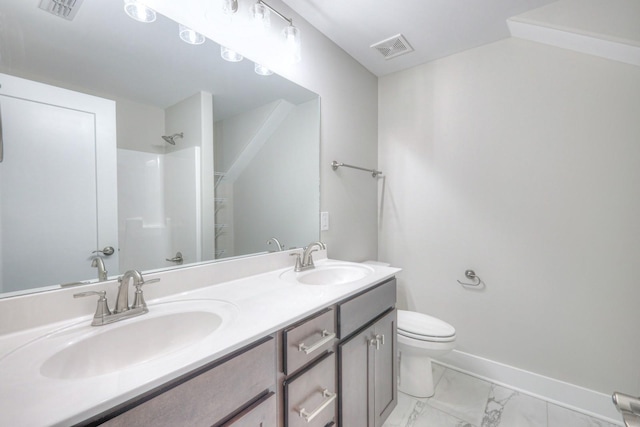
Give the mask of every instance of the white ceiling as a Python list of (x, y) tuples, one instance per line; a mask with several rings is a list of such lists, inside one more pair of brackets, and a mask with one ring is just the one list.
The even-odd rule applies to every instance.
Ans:
[[(459, 52), (509, 37), (509, 31), (505, 20), (511, 17), (556, 1), (554, 0), (348, 0), (282, 0), (290, 7), (377, 76), (385, 75)], [(388, 60), (370, 46), (400, 33), (404, 35), (414, 51)]]

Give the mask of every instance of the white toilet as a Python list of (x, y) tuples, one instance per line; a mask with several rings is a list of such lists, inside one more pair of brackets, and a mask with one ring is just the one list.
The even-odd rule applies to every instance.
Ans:
[(399, 354), (400, 370), (398, 387), (401, 392), (420, 398), (431, 397), (434, 393), (434, 389), (431, 359), (450, 352), (455, 346), (455, 328), (442, 320), (420, 313), (402, 310), (398, 310), (397, 330)]

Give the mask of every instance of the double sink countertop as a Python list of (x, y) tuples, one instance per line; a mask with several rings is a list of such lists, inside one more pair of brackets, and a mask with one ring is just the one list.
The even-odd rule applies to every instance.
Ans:
[[(379, 265), (342, 262), (324, 258), (316, 261), (316, 270), (366, 271), (366, 275), (340, 284), (305, 284), (298, 281), (318, 282), (309, 272), (294, 273), (292, 267), (282, 268), (229, 281), (201, 287), (176, 294), (148, 300), (149, 313), (105, 326), (90, 327), (92, 315), (86, 315), (14, 332), (0, 336), (0, 425), (32, 426), (70, 425), (87, 419), (275, 332), (322, 309), (395, 275), (400, 269)], [(163, 278), (161, 273), (153, 276)]]

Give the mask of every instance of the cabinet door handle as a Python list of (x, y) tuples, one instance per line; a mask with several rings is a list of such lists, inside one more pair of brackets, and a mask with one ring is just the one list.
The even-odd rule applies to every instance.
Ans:
[(313, 344), (308, 346), (301, 342), (298, 346), (298, 352), (304, 352), (305, 354), (309, 354), (323, 346), (325, 344), (332, 341), (336, 336), (335, 332), (330, 333), (326, 330), (321, 331), (322, 338)]
[(376, 348), (376, 350), (379, 350), (381, 345), (385, 345), (385, 339), (384, 334), (377, 334), (376, 336), (369, 341), (369, 345), (377, 347)]
[(337, 393), (332, 393), (326, 389), (322, 389), (322, 394), (325, 399), (322, 404), (318, 406), (315, 410), (310, 413), (303, 408), (299, 410), (300, 417), (304, 418), (304, 420), (308, 423), (310, 422), (327, 407), (337, 398)]

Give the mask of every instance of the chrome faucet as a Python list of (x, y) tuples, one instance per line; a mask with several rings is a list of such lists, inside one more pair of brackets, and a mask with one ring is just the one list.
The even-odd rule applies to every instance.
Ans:
[(129, 283), (130, 279), (133, 279), (133, 285), (137, 287), (144, 282), (142, 275), (139, 270), (129, 270), (124, 273), (123, 276), (118, 279), (119, 283), (118, 291), (114, 313), (121, 313), (129, 310)]
[(630, 427), (640, 425), (640, 397), (636, 397), (618, 392), (614, 392), (612, 396), (612, 400), (618, 411), (622, 414), (625, 425)]
[[(151, 283), (160, 281), (159, 277), (145, 282), (140, 272), (136, 270), (129, 270), (118, 279), (119, 283), (116, 305), (112, 313), (109, 309), (106, 297), (106, 291), (91, 291), (74, 294), (74, 298), (84, 297), (94, 295), (99, 297), (97, 308), (91, 325), (96, 326), (100, 326), (147, 313), (149, 311), (143, 297), (142, 286)], [(134, 303), (129, 307), (129, 282), (133, 279), (133, 285), (136, 289)]]
[(309, 244), (308, 246), (304, 248), (303, 253), (301, 258), (299, 253), (291, 254), (292, 256), (297, 255), (296, 265), (295, 266), (294, 271), (298, 272), (303, 271), (309, 269), (315, 268), (312, 256), (312, 253), (319, 250), (326, 250), (326, 245), (322, 242), (318, 241)]
[(282, 251), (284, 250), (284, 246), (277, 238), (273, 237), (271, 237), (265, 242), (269, 245), (271, 245), (273, 243), (276, 245), (277, 251)]
[(99, 281), (106, 281), (108, 272), (106, 270), (104, 262), (102, 258), (98, 256), (95, 256), (92, 260), (91, 267), (97, 268), (98, 270), (98, 277)]

